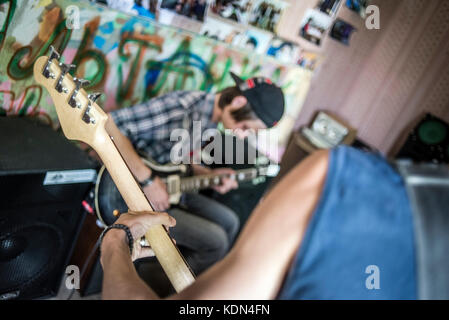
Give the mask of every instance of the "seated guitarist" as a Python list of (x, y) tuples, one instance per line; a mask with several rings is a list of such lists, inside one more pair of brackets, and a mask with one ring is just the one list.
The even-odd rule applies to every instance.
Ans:
[[(449, 250), (449, 183), (449, 167), (433, 165), (421, 166), (404, 163), (389, 163), (381, 156), (346, 147), (339, 147), (330, 151), (319, 151), (304, 160), (275, 186), (254, 211), (232, 250), (227, 256), (198, 277), (196, 281), (182, 292), (170, 297), (176, 299), (415, 299), (449, 299), (449, 261), (447, 254)], [(101, 261), (104, 270), (103, 299), (158, 299), (153, 291), (140, 280), (134, 269), (131, 259), (152, 253), (149, 249), (136, 246), (130, 256), (129, 239), (123, 230), (114, 229), (104, 234)], [(133, 238), (139, 239), (151, 225), (159, 224), (174, 227), (176, 220), (164, 213), (141, 213), (140, 215), (124, 214), (116, 221), (129, 227)]]
[[(114, 141), (133, 174), (141, 184), (144, 192), (156, 211), (168, 211), (177, 221), (177, 226), (170, 232), (179, 245), (190, 250), (186, 258), (195, 273), (199, 273), (218, 260), (224, 257), (233, 243), (239, 228), (239, 219), (232, 210), (217, 202), (200, 194), (188, 193), (184, 194), (181, 201), (182, 209), (178, 207), (169, 209), (169, 196), (164, 183), (160, 178), (152, 174), (152, 170), (144, 164), (136, 151), (138, 149), (144, 152), (157, 162), (162, 164), (170, 162), (171, 152), (177, 141), (171, 141), (170, 136), (173, 129), (188, 129), (192, 137), (193, 121), (200, 121), (202, 130), (214, 128), (221, 122), (225, 128), (243, 132), (248, 129), (258, 130), (273, 126), (282, 116), (284, 109), (284, 98), (282, 90), (264, 78), (254, 78), (244, 81), (230, 73), (237, 85), (225, 89), (215, 94), (198, 91), (184, 91), (172, 92), (135, 106), (111, 112), (106, 128), (110, 135), (114, 137)], [(205, 166), (192, 164), (193, 174), (211, 174), (232, 173), (232, 170), (227, 168), (211, 170)], [(213, 188), (221, 194), (237, 187), (237, 181), (223, 177), (221, 184)], [(191, 155), (201, 150), (191, 150)]]

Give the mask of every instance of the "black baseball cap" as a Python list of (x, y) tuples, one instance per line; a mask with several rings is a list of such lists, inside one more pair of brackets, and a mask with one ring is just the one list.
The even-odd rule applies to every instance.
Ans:
[(268, 128), (273, 127), (281, 118), (284, 112), (284, 96), (281, 88), (273, 84), (270, 79), (262, 77), (256, 77), (245, 80), (242, 79), (232, 72), (230, 74), (237, 86), (248, 101), (256, 115), (265, 123)]

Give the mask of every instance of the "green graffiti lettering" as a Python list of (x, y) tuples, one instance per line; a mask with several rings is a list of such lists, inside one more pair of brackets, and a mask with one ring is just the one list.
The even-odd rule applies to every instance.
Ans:
[[(16, 80), (21, 80), (32, 76), (33, 72), (33, 66), (38, 57), (46, 54), (50, 46), (62, 37), (59, 46), (55, 46), (57, 51), (62, 53), (65, 49), (71, 36), (71, 30), (69, 30), (65, 27), (66, 23), (65, 19), (58, 24), (47, 42), (37, 49), (35, 54), (33, 56), (33, 48), (29, 45), (18, 49), (12, 57), (8, 65), (7, 70), (9, 77)], [(26, 56), (27, 58), (27, 62), (22, 67), (21, 63)]]
[(81, 42), (78, 48), (75, 56), (72, 62), (72, 64), (76, 65), (76, 69), (73, 70), (69, 73), (73, 76), (75, 76), (80, 67), (81, 64), (85, 62), (90, 60), (94, 62), (97, 67), (97, 71), (94, 75), (87, 78), (91, 83), (85, 89), (90, 89), (95, 87), (101, 84), (105, 78), (107, 67), (107, 63), (104, 55), (101, 51), (94, 49), (90, 48), (90, 45), (94, 36), (96, 32), (96, 27), (92, 28), (90, 27), (91, 23), (88, 23), (85, 28)]
[(132, 97), (134, 87), (136, 82), (138, 78), (139, 70), (140, 72), (143, 57), (147, 48), (153, 49), (159, 52), (161, 51), (161, 47), (151, 41), (151, 35), (147, 41), (133, 37), (128, 33), (124, 33), (123, 37), (120, 42), (118, 50), (119, 56), (123, 62), (127, 62), (131, 59), (131, 55), (124, 52), (125, 44), (130, 43), (134, 43), (138, 45), (138, 49), (137, 53), (131, 63), (131, 67), (125, 81), (123, 79), (123, 74), (122, 63), (118, 67), (118, 75), (119, 87), (117, 91), (116, 100), (120, 105), (123, 101)]
[(8, 2), (9, 2), (9, 6), (8, 11), (6, 15), (6, 18), (2, 27), (0, 30), (0, 51), (2, 49), (8, 28), (10, 23), (11, 23), (16, 7), (16, 1), (14, 0), (0, 0), (0, 5), (2, 5)]

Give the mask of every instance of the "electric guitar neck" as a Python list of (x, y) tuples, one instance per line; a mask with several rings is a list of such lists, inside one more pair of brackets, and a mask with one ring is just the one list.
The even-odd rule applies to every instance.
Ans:
[[(180, 192), (185, 192), (206, 189), (211, 187), (220, 185), (223, 178), (229, 178), (238, 182), (242, 182), (251, 181), (256, 178), (268, 175), (268, 171), (270, 167), (261, 167), (259, 168), (252, 168), (246, 169), (236, 170), (234, 174), (219, 174), (201, 175), (183, 178), (180, 181), (180, 187), (179, 185)], [(277, 167), (276, 165), (272, 165), (273, 167)]]
[[(87, 94), (83, 88), (89, 81), (70, 77), (69, 70), (75, 66), (59, 63), (60, 56), (51, 46), (50, 57), (43, 56), (39, 58), (34, 65), (34, 76), (37, 82), (46, 88), (53, 100), (62, 130), (68, 139), (78, 140), (88, 144), (98, 153), (129, 209), (133, 211), (154, 211), (105, 129), (105, 124), (107, 120), (107, 115), (95, 102), (99, 94)], [(177, 248), (162, 225), (157, 225), (148, 230), (145, 236), (155, 253), (157, 258), (176, 291), (179, 292), (194, 282), (194, 276)]]

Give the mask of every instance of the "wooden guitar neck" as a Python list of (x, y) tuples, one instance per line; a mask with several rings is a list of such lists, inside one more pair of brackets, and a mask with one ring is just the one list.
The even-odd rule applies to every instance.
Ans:
[[(105, 138), (100, 140), (99, 144), (93, 147), (99, 155), (117, 187), (128, 207), (132, 211), (154, 211), (146, 197), (125, 163), (119, 152), (106, 132), (104, 131)], [(146, 238), (154, 251), (157, 258), (176, 291), (179, 292), (194, 282), (194, 277), (191, 270), (162, 225), (151, 227), (146, 234)]]
[[(72, 78), (68, 72), (72, 66), (58, 62), (60, 55), (52, 49), (49, 57), (39, 57), (34, 66), (34, 74), (36, 81), (44, 86), (48, 91), (53, 100), (62, 129), (67, 138), (82, 141), (90, 145), (98, 154), (104, 163), (129, 209), (133, 211), (154, 211), (105, 129), (107, 116), (104, 112), (95, 102), (96, 94), (88, 95), (82, 87), (86, 81)], [(194, 282), (194, 277), (190, 269), (162, 225), (152, 227), (145, 235), (155, 253), (157, 258), (176, 291), (179, 292)]]

